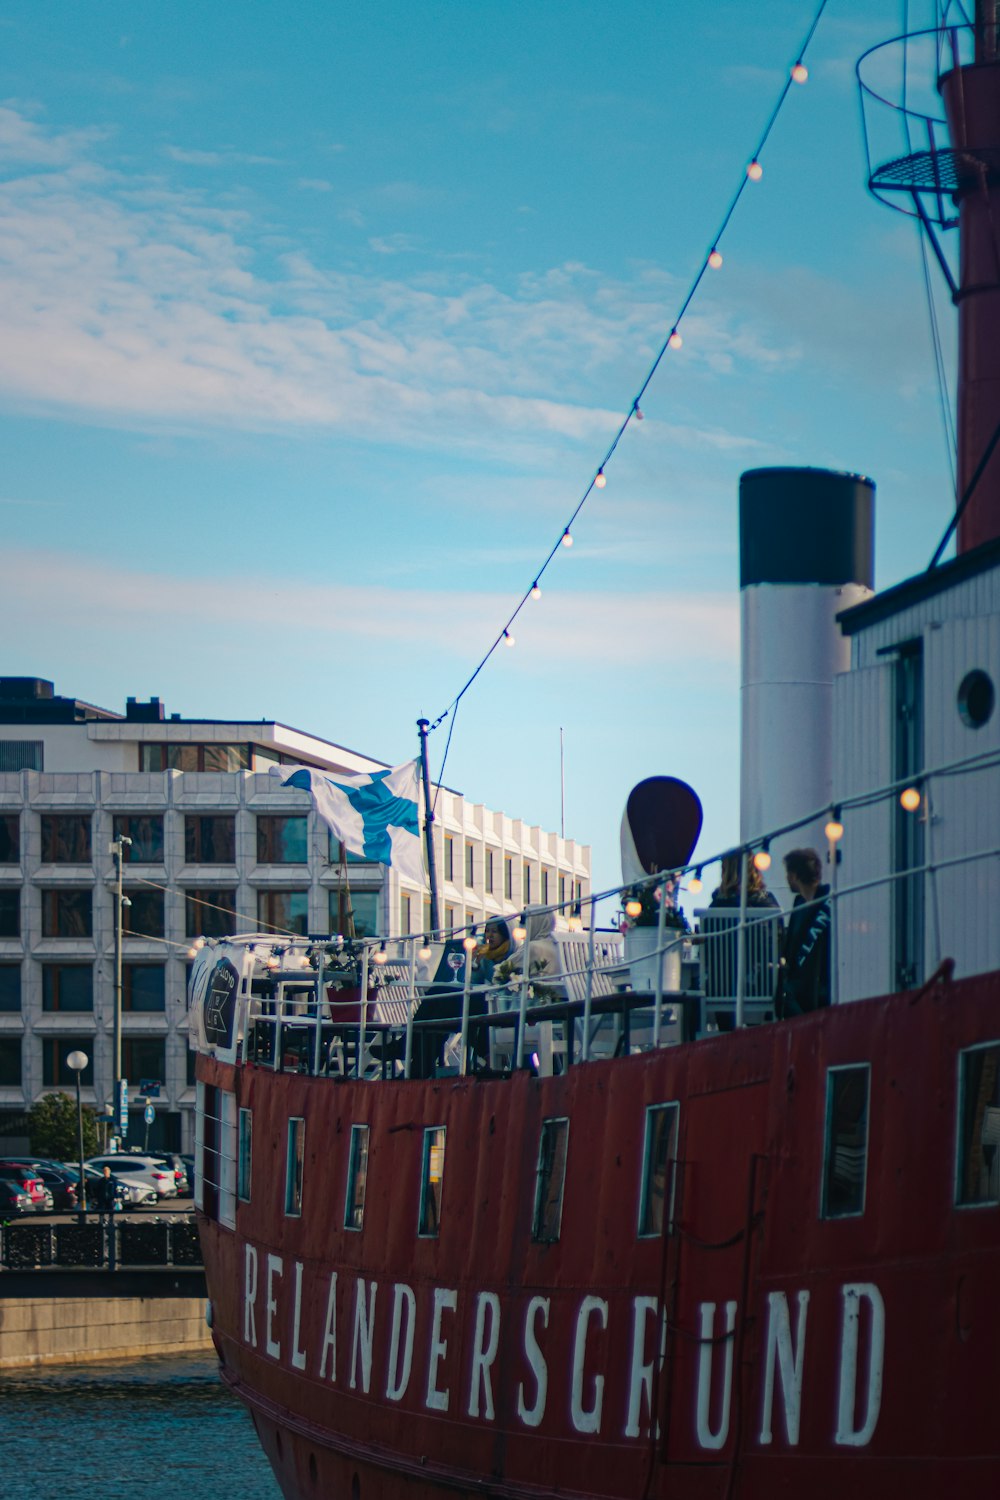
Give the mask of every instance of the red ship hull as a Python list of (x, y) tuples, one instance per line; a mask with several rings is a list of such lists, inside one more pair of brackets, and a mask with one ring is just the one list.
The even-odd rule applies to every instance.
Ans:
[[(247, 1403), (284, 1495), (427, 1500), (453, 1492), (519, 1496), (827, 1497), (978, 1495), (1000, 1485), (995, 1376), (1000, 1318), (1000, 1208), (955, 1206), (960, 1053), (997, 1039), (1000, 975), (991, 974), (631, 1057), (573, 1067), (560, 1076), (367, 1083), (308, 1077), (199, 1059), (199, 1078), (253, 1113), (253, 1192), (235, 1207), (235, 1230), (200, 1216), (215, 1338), (225, 1378)], [(865, 1064), (872, 1070), (864, 1211), (841, 1219), (820, 1216), (828, 1070)], [(677, 1103), (677, 1165), (672, 1225), (655, 1237), (636, 1235), (646, 1109)], [(533, 1170), (543, 1120), (569, 1120), (562, 1222), (557, 1244), (532, 1240)], [(447, 1127), (439, 1233), (417, 1235), (422, 1131)], [(369, 1125), (368, 1189), (362, 1231), (344, 1229), (351, 1126)], [(290, 1117), (307, 1121), (300, 1218), (285, 1214), (285, 1155)]]

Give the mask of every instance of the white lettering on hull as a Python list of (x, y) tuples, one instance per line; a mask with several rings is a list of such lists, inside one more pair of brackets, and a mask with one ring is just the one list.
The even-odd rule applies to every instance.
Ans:
[[(884, 1303), (878, 1288), (872, 1283), (845, 1284), (841, 1290), (843, 1312), (836, 1442), (840, 1446), (863, 1447), (870, 1442), (880, 1413), (884, 1359), (885, 1317)], [(869, 1353), (865, 1410), (859, 1423), (856, 1411), (860, 1313), (862, 1301), (870, 1308), (869, 1331)]]
[(535, 1400), (531, 1407), (526, 1406), (526, 1393), (524, 1383), (519, 1383), (517, 1397), (517, 1415), (524, 1425), (534, 1428), (539, 1426), (544, 1415), (547, 1396), (548, 1375), (547, 1364), (538, 1343), (535, 1327), (538, 1314), (543, 1314), (543, 1327), (547, 1329), (549, 1324), (550, 1298), (535, 1296), (530, 1301), (526, 1311), (524, 1329), (524, 1352), (535, 1382)]
[(724, 1345), (723, 1383), (718, 1424), (713, 1430), (710, 1419), (715, 1349), (718, 1341), (714, 1332), (716, 1303), (700, 1303), (700, 1343), (698, 1361), (696, 1418), (697, 1441), (704, 1450), (716, 1451), (723, 1447), (728, 1436), (730, 1419), (733, 1363), (735, 1339), (734, 1335), (737, 1306), (736, 1301), (728, 1301), (724, 1308), (725, 1326), (721, 1341)]
[(337, 1315), (336, 1295), (337, 1291), (337, 1272), (333, 1271), (330, 1278), (319, 1369), (319, 1379), (326, 1379), (326, 1367), (328, 1353), (330, 1357), (330, 1381), (336, 1381)]
[[(624, 1419), (623, 1436), (636, 1441), (659, 1437), (657, 1379), (667, 1360), (667, 1313), (656, 1297), (640, 1295), (615, 1304), (593, 1294), (557, 1303), (558, 1324), (552, 1325), (552, 1298), (536, 1293), (524, 1307), (518, 1351), (515, 1313), (493, 1290), (474, 1291), (474, 1309), (458, 1323), (459, 1293), (455, 1288), (434, 1287), (425, 1291), (433, 1300), (425, 1330), (426, 1378), (422, 1403), (426, 1410), (443, 1414), (460, 1405), (474, 1421), (516, 1420), (527, 1430), (542, 1427), (548, 1406), (550, 1338), (569, 1358), (558, 1388), (559, 1419), (565, 1433), (600, 1434), (609, 1400)], [(344, 1288), (331, 1271), (315, 1343), (303, 1323), (304, 1310), (323, 1300), (309, 1293), (309, 1265), (296, 1260), (286, 1280), (283, 1257), (243, 1244), (242, 1342), (258, 1348), (258, 1314), (263, 1316), (263, 1345), (268, 1357), (298, 1371), (315, 1368), (321, 1381), (337, 1382), (338, 1314), (352, 1318), (349, 1388), (370, 1396), (374, 1378), (389, 1402), (420, 1401), (421, 1392), (412, 1392), (420, 1291), (403, 1282), (392, 1284), (391, 1306), (376, 1325), (378, 1282), (357, 1277)], [(849, 1283), (840, 1287), (841, 1319), (838, 1359), (817, 1370), (817, 1351), (807, 1352), (807, 1316), (812, 1292), (771, 1291), (766, 1298), (759, 1368), (761, 1403), (757, 1441), (762, 1448), (783, 1441), (792, 1450), (800, 1445), (804, 1400), (815, 1405), (819, 1389), (834, 1399), (836, 1424), (824, 1442), (860, 1449), (871, 1443), (881, 1412), (885, 1348), (885, 1305), (875, 1283)], [(698, 1303), (693, 1444), (704, 1452), (719, 1452), (730, 1440), (737, 1301)], [(512, 1414), (494, 1380), (497, 1368), (505, 1370), (514, 1405)], [(631, 1317), (630, 1353), (625, 1365), (623, 1321)], [(461, 1359), (463, 1391), (454, 1390)], [(460, 1345), (449, 1362), (449, 1350), (458, 1336)], [(609, 1352), (617, 1344), (620, 1354), (613, 1364)]]
[(771, 1444), (775, 1369), (777, 1365), (782, 1390), (785, 1428), (789, 1446), (798, 1446), (801, 1411), (802, 1383), (809, 1291), (801, 1291), (797, 1294), (798, 1308), (796, 1340), (793, 1347), (788, 1302), (784, 1292), (771, 1292), (768, 1297), (768, 1314), (764, 1378), (763, 1408), (759, 1441), (763, 1444)]
[(450, 1395), (448, 1388), (439, 1389), (437, 1385), (438, 1367), (447, 1354), (447, 1338), (443, 1337), (441, 1327), (444, 1311), (454, 1312), (457, 1308), (457, 1290), (445, 1288), (435, 1288), (425, 1404), (430, 1410), (448, 1411)]
[(354, 1328), (349, 1386), (353, 1391), (358, 1386), (358, 1367), (360, 1358), (361, 1389), (366, 1395), (370, 1391), (377, 1283), (373, 1280), (369, 1283), (369, 1296), (366, 1300), (364, 1278), (358, 1278), (356, 1284)]
[(267, 1257), (265, 1339), (265, 1346), (267, 1354), (276, 1360), (280, 1359), (281, 1351), (280, 1342), (273, 1337), (273, 1323), (277, 1308), (277, 1298), (274, 1284), (276, 1279), (280, 1281), (283, 1274), (283, 1262), (281, 1258), (269, 1253)]
[[(499, 1299), (495, 1293), (483, 1292), (477, 1296), (475, 1333), (471, 1374), (468, 1412), (469, 1416), (476, 1418), (480, 1417), (480, 1393), (483, 1398), (483, 1415), (487, 1421), (495, 1420), (495, 1411), (492, 1387), (491, 1369), (499, 1348), (501, 1309)], [(487, 1311), (489, 1311), (489, 1338), (487, 1343), (485, 1328)]]
[(577, 1317), (574, 1343), (571, 1408), (571, 1417), (575, 1430), (582, 1433), (595, 1433), (600, 1431), (605, 1378), (602, 1373), (593, 1377), (593, 1399), (588, 1407), (584, 1406), (584, 1379), (588, 1324), (592, 1315), (596, 1314), (601, 1328), (606, 1330), (608, 1319), (608, 1303), (602, 1299), (588, 1295), (583, 1299)]
[[(416, 1300), (413, 1291), (406, 1283), (396, 1283), (394, 1289), (390, 1346), (386, 1386), (386, 1397), (394, 1402), (401, 1400), (407, 1389), (411, 1373), (416, 1311)], [(405, 1332), (402, 1326), (405, 1308)], [(402, 1340), (402, 1359), (400, 1360), (401, 1336)]]
[(255, 1349), (257, 1345), (255, 1307), (257, 1293), (258, 1273), (258, 1254), (256, 1248), (248, 1242), (244, 1248), (244, 1324), (243, 1333), (244, 1343)]

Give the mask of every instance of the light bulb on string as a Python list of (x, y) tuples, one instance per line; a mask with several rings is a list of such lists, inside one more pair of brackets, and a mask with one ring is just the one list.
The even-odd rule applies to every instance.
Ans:
[(474, 934), (470, 932), (463, 940), (463, 947), (467, 953), (471, 953), (478, 945), (478, 941)]
[(542, 596), (542, 591), (537, 580), (533, 584), (530, 592), (530, 596), (533, 600), (537, 600)]
[(761, 849), (756, 852), (753, 857), (753, 864), (758, 871), (763, 873), (770, 868), (772, 861), (767, 842), (766, 840)]
[(384, 941), (379, 948), (372, 955), (374, 963), (381, 966), (388, 962), (388, 955)]
[(688, 883), (688, 889), (691, 893), (696, 894), (702, 890), (703, 886), (701, 875), (701, 868), (698, 867)]
[(633, 413), (637, 421), (644, 421), (644, 414), (638, 404), (636, 402), (633, 407)]
[(574, 914), (569, 916), (567, 920), (567, 927), (569, 931), (574, 932), (582, 930), (582, 920), (580, 916)]
[(607, 480), (602, 467), (597, 473), (594, 480), (594, 484), (595, 488), (602, 489), (606, 486)]
[(512, 929), (512, 936), (517, 943), (523, 943), (526, 936), (526, 928), (522, 918), (519, 918)]
[(900, 804), (905, 810), (913, 812), (917, 810), (921, 804), (921, 795), (919, 789), (915, 787), (907, 787), (900, 795)]
[(671, 332), (668, 341), (669, 347), (676, 350), (681, 348), (683, 344), (683, 340), (682, 336), (675, 327)]
[(512, 648), (516, 643), (515, 637), (510, 632), (508, 629), (504, 629), (503, 634), (504, 643), (508, 648)]
[(573, 538), (568, 527), (564, 530), (561, 540), (562, 547), (570, 548), (573, 544)]
[(624, 904), (624, 910), (627, 916), (634, 919), (641, 915), (643, 908), (642, 901), (635, 896), (631, 896)]
[(717, 269), (721, 267), (723, 263), (723, 258), (718, 249), (713, 247), (708, 257), (707, 263), (710, 268)]
[(799, 59), (791, 69), (791, 79), (798, 84), (804, 84), (808, 78), (808, 70), (803, 62)]
[(831, 844), (839, 842), (844, 837), (844, 829), (841, 810), (840, 806), (833, 806), (830, 818), (825, 825), (824, 832), (826, 837)]
[(746, 169), (746, 175), (751, 181), (756, 182), (762, 178), (763, 172), (763, 168), (758, 160), (755, 157), (748, 165)]
[(425, 938), (417, 953), (418, 958), (425, 963), (431, 958), (432, 952), (430, 945)]

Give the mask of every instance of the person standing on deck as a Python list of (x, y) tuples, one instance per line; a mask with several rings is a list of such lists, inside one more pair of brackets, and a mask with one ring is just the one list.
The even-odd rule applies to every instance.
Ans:
[(822, 866), (819, 854), (812, 848), (790, 850), (784, 857), (787, 884), (796, 896), (789, 916), (776, 998), (776, 1011), (779, 1018), (787, 1018), (830, 1005), (830, 926), (829, 885), (821, 883)]

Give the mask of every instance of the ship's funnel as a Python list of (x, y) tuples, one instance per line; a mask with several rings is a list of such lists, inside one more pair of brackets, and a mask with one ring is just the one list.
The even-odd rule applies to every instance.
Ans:
[[(753, 841), (822, 808), (832, 797), (832, 721), (834, 677), (850, 666), (849, 643), (842, 637), (835, 615), (871, 595), (873, 582), (874, 484), (869, 478), (817, 469), (782, 468), (747, 471), (740, 480), (740, 519), (742, 670), (741, 693), (741, 841)], [(771, 888), (783, 897), (782, 853), (795, 846), (812, 846), (824, 852), (823, 817), (814, 824), (772, 844)]]
[(959, 322), (958, 447), (958, 494), (960, 499), (976, 484), (958, 523), (958, 551), (964, 552), (1000, 536), (1000, 61), (997, 57), (995, 34), (990, 44), (985, 27), (977, 31), (976, 62), (952, 70), (941, 79), (940, 87), (950, 128), (956, 185), (952, 196), (958, 207), (960, 231), (960, 273), (957, 300)]

